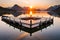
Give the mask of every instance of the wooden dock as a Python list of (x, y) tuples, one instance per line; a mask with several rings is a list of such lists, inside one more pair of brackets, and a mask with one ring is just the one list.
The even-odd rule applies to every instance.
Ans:
[[(41, 30), (45, 28), (46, 28), (52, 24), (53, 24), (53, 18), (45, 18), (45, 20), (40, 19), (42, 18), (38, 19), (40, 20), (40, 22), (32, 24), (32, 19), (30, 20), (30, 24), (25, 23), (21, 22), (22, 19), (19, 20), (21, 21), (16, 21), (14, 18), (13, 21), (10, 17), (6, 16), (2, 16), (2, 21), (3, 21), (8, 24), (14, 27), (15, 28), (17, 28), (21, 31), (22, 30), (31, 34), (29, 35), (32, 36), (32, 33), (37, 32), (35, 31)], [(23, 24), (28, 25), (30, 26), (28, 27), (24, 26)], [(35, 25), (38, 24), (37, 26), (33, 27), (31, 26)], [(24, 18), (23, 20), (25, 20)]]

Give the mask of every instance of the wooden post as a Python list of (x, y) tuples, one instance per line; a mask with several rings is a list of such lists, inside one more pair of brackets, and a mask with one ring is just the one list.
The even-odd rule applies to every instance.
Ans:
[(21, 28), (20, 31), (21, 33)]
[(20, 19), (19, 24), (20, 25), (22, 25), (21, 20), (21, 18), (18, 19)]
[(13, 22), (14, 24), (15, 22), (15, 18)]
[(41, 31), (42, 33), (42, 28)]
[(30, 28), (32, 28), (32, 20), (30, 20)]
[(32, 33), (30, 33), (30, 36), (32, 36)]
[(47, 17), (45, 21), (46, 21), (47, 24), (48, 19), (47, 21)]
[(8, 20), (11, 21), (11, 19), (12, 18), (8, 17)]
[(40, 21), (40, 25), (44, 24), (43, 23), (41, 19)]
[(41, 21), (40, 19), (39, 26), (41, 25)]
[(51, 22), (51, 17), (49, 17), (49, 21)]

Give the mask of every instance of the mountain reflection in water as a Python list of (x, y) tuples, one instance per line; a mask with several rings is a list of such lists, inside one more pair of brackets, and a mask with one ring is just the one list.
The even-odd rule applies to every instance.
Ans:
[[(24, 31), (22, 31), (22, 35), (20, 31), (17, 32), (17, 30), (13, 29), (10, 31), (15, 30), (15, 33), (13, 32), (12, 33), (16, 34), (16, 35), (19, 34), (18, 36), (16, 36), (15, 38), (7, 38), (7, 39), (20, 39), (20, 40), (43, 40), (44, 39), (44, 40), (47, 40), (47, 39), (59, 39), (60, 36), (59, 36), (60, 34), (59, 34), (60, 32), (58, 30), (60, 30), (60, 27), (59, 27), (60, 25), (58, 23), (60, 23), (60, 22), (57, 23), (57, 20), (59, 20), (60, 18), (56, 18), (56, 17), (54, 17), (54, 22), (53, 23), (54, 23), (54, 25), (52, 25), (50, 27), (49, 26), (47, 28), (42, 29), (42, 32), (41, 31), (38, 31), (39, 32), (33, 33), (32, 37), (30, 37), (30, 35), (27, 33), (24, 32)], [(48, 17), (53, 17), (53, 16), (50, 16), (49, 13), (46, 12), (32, 13), (35, 14), (33, 16), (37, 16), (37, 17), (47, 17), (48, 18)], [(17, 17), (14, 17), (14, 16), (9, 16), (14, 18), (20, 18), (21, 17), (22, 18), (22, 16), (25, 17), (29, 16), (29, 14), (23, 14)], [(29, 21), (26, 20), (26, 21), (22, 20), (23, 22), (25, 22), (25, 23), (29, 23)], [(35, 21), (33, 20), (33, 23), (35, 23), (35, 22), (39, 22), (38, 20), (37, 21), (36, 20)], [(11, 28), (8, 27), (10, 30), (12, 27)], [(7, 16), (7, 15), (4, 15)], [(27, 16), (24, 15), (27, 15)], [(16, 26), (16, 27), (18, 27)], [(56, 33), (56, 32), (58, 32)], [(4, 22), (5, 23), (5, 22)], [(6, 25), (7, 26), (7, 25)], [(6, 28), (7, 29), (7, 28)], [(16, 28), (17, 29), (17, 28)], [(16, 32), (17, 32), (17, 33)], [(20, 33), (20, 34), (19, 34)], [(8, 36), (8, 35), (7, 36)], [(12, 37), (12, 36), (11, 36)]]

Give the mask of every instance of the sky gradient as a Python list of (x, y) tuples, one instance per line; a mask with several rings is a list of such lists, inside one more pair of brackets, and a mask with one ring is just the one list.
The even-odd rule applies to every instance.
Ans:
[(18, 5), (23, 7), (26, 6), (30, 6), (28, 7), (33, 6), (35, 8), (43, 8), (41, 9), (48, 8), (50, 6), (56, 5), (60, 4), (60, 0), (0, 0), (0, 6), (7, 7), (11, 7), (15, 4), (19, 4)]

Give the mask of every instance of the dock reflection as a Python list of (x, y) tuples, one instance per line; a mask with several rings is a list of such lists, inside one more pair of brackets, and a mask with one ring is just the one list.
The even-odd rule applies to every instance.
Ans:
[[(41, 22), (32, 24), (32, 22), (33, 18), (30, 18), (30, 24), (24, 23), (21, 22), (21, 20), (18, 22), (14, 20), (12, 20), (7, 16), (2, 16), (2, 21), (3, 21), (11, 26), (13, 26), (15, 28), (19, 29), (21, 31), (22, 30), (31, 34), (29, 35), (32, 36), (32, 33), (36, 32), (45, 28), (46, 28), (52, 24), (53, 24), (53, 18), (45, 18), (45, 21), (42, 22), (40, 17), (40, 19), (38, 18), (40, 21)], [(28, 25), (30, 26), (28, 27), (24, 26), (23, 24)], [(35, 25), (38, 24), (37, 26), (33, 27), (31, 26)], [(29, 20), (28, 18), (27, 20)], [(35, 20), (35, 19), (34, 18), (34, 20)]]

